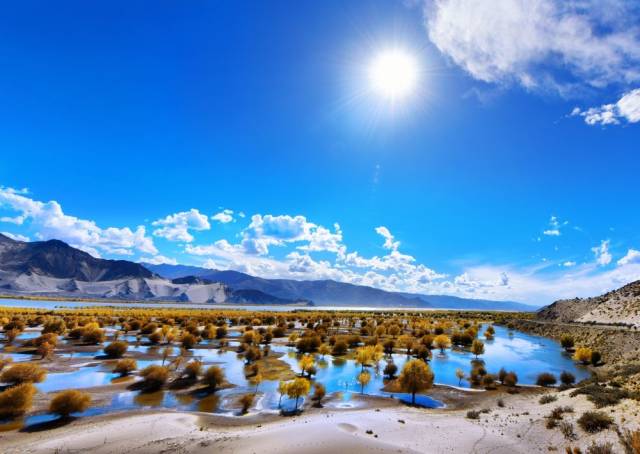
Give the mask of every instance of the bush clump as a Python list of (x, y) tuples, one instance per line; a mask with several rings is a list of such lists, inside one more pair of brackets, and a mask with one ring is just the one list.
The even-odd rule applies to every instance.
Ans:
[(85, 411), (89, 406), (91, 401), (90, 394), (76, 390), (65, 390), (55, 395), (51, 401), (49, 407), (49, 412), (59, 415), (62, 418), (68, 418), (73, 413), (77, 413)]
[(0, 376), (0, 382), (7, 383), (14, 385), (25, 383), (40, 383), (46, 378), (46, 370), (35, 364), (31, 363), (20, 363), (12, 365), (10, 368), (4, 370)]
[(588, 400), (592, 402), (597, 408), (601, 408), (618, 404), (621, 400), (626, 398), (637, 397), (637, 396), (622, 388), (610, 388), (602, 386), (598, 384), (591, 384), (575, 390), (569, 396), (574, 397), (577, 395), (586, 395)]
[(548, 394), (543, 396), (539, 399), (539, 404), (543, 405), (546, 404), (556, 401), (557, 401), (557, 396)]
[(202, 381), (205, 385), (214, 390), (224, 383), (225, 377), (223, 370), (218, 366), (210, 366), (205, 372)]
[(36, 388), (30, 383), (25, 383), (7, 389), (0, 393), (0, 418), (9, 418), (22, 416), (31, 408), (34, 394), (36, 393)]
[(113, 372), (121, 375), (122, 376), (126, 376), (137, 369), (137, 363), (135, 359), (131, 358), (124, 358), (117, 361), (116, 365)]
[(538, 375), (536, 382), (537, 385), (540, 386), (546, 387), (556, 385), (557, 381), (556, 377), (552, 374), (551, 373), (543, 372)]
[(104, 350), (105, 354), (110, 358), (121, 358), (126, 352), (128, 348), (128, 343), (121, 341), (114, 341), (105, 347)]
[(580, 427), (585, 431), (591, 433), (595, 433), (606, 429), (610, 427), (613, 423), (613, 419), (608, 415), (603, 412), (593, 411), (587, 411), (579, 418), (577, 422)]
[(466, 417), (469, 419), (473, 419), (475, 420), (479, 419), (481, 413), (479, 412), (481, 411), (474, 410), (470, 410), (466, 413)]
[(169, 371), (166, 367), (162, 366), (154, 365), (150, 365), (141, 371), (140, 374), (143, 378), (143, 386), (146, 391), (154, 391), (160, 389), (165, 384), (168, 379), (169, 375)]

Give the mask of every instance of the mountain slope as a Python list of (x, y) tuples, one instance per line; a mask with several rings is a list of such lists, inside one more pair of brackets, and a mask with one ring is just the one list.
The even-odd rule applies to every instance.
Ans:
[(83, 251), (76, 249), (61, 241), (55, 240), (32, 242), (26, 242), (16, 241), (0, 234), (0, 269), (21, 274), (35, 274), (41, 276), (64, 279), (76, 279), (84, 281), (107, 281), (128, 278), (151, 278), (155, 275), (140, 264), (122, 260), (107, 260), (95, 258)]
[[(0, 234), (0, 291), (5, 294), (23, 294), (56, 297), (67, 297), (102, 298), (132, 300), (154, 300), (201, 303), (256, 304), (310, 304), (309, 302), (277, 297), (257, 290), (234, 290), (222, 283), (195, 276), (178, 277), (172, 280), (165, 279), (147, 269), (139, 264), (123, 260), (106, 260), (95, 258), (89, 254), (56, 240), (37, 242), (25, 242), (17, 241)], [(188, 267), (183, 267), (180, 272), (188, 271)]]
[[(339, 306), (362, 306), (441, 308), (460, 309), (531, 311), (535, 308), (519, 303), (469, 299), (440, 295), (425, 295), (391, 292), (370, 287), (328, 280), (304, 281), (281, 279), (266, 279), (231, 270), (219, 271), (201, 269), (197, 273), (201, 278), (223, 283), (235, 289), (259, 290), (280, 298), (291, 299), (304, 299), (313, 301), (316, 305)], [(162, 275), (162, 271), (173, 276), (180, 271), (180, 267), (147, 265), (153, 271)]]
[(589, 298), (578, 298), (567, 300), (560, 300), (541, 309), (537, 315), (539, 319), (564, 322), (620, 324), (640, 326), (640, 281), (636, 281), (600, 296)]

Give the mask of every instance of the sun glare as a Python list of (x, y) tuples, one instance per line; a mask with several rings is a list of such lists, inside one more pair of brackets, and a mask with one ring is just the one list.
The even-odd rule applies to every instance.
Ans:
[(416, 59), (411, 55), (401, 50), (390, 50), (382, 53), (377, 56), (372, 63), (369, 70), (369, 74), (371, 85), (373, 90), (382, 96), (392, 101), (395, 101), (406, 97), (414, 91), (417, 83), (419, 70)]

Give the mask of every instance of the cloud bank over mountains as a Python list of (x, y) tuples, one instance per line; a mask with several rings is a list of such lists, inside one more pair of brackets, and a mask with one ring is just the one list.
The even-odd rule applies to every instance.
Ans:
[[(402, 250), (402, 244), (385, 225), (372, 228), (380, 236), (379, 249), (381, 254), (368, 256), (349, 248), (345, 242), (341, 226), (336, 223), (330, 228), (312, 222), (302, 215), (253, 214), (235, 235), (226, 234), (209, 221), (221, 212), (210, 216), (196, 208), (168, 215), (146, 225), (131, 227), (100, 227), (93, 221), (66, 214), (57, 201), (42, 202), (35, 199), (27, 191), (0, 187), (0, 223), (22, 231), (7, 234), (18, 240), (60, 239), (97, 257), (122, 257), (157, 264), (185, 263), (220, 269), (232, 269), (267, 278), (326, 279), (371, 286), (387, 290), (417, 293), (446, 294), (467, 297), (513, 300), (541, 304), (560, 298), (597, 294), (640, 278), (640, 252), (630, 247), (624, 255), (614, 256), (610, 249), (611, 240), (605, 239), (591, 249), (591, 259), (579, 263), (574, 260), (548, 261), (523, 265), (484, 262), (462, 265), (454, 274), (438, 271)], [(557, 239), (568, 223), (552, 216), (543, 235)], [(199, 242), (196, 236), (207, 231), (218, 238), (211, 242)], [(161, 248), (154, 243), (153, 237), (165, 243)], [(221, 226), (231, 222), (217, 219)]]

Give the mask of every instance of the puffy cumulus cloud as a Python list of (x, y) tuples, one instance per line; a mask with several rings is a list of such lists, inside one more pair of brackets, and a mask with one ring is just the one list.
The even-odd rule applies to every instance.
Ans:
[(82, 219), (65, 214), (60, 204), (56, 201), (42, 202), (28, 197), (24, 191), (19, 191), (9, 188), (0, 187), (0, 207), (17, 212), (24, 222), (30, 221), (30, 228), (36, 231), (35, 236), (39, 239), (58, 239), (66, 242), (73, 246), (99, 257), (101, 252), (111, 254), (129, 255), (135, 251), (143, 253), (154, 254), (158, 252), (151, 238), (146, 235), (146, 230), (144, 226), (139, 226), (134, 230), (127, 227), (121, 228), (110, 227), (104, 228), (98, 227), (94, 221)]
[(346, 248), (342, 245), (342, 233), (338, 224), (334, 224), (334, 233), (324, 227), (310, 222), (303, 216), (277, 215), (279, 216), (255, 214), (251, 218), (251, 224), (243, 231), (242, 245), (247, 253), (258, 255), (268, 255), (270, 246), (282, 246), (288, 243), (305, 243), (298, 246), (299, 249), (309, 251), (325, 251), (342, 254)]
[(171, 241), (192, 242), (194, 238), (189, 232), (189, 230), (198, 231), (210, 230), (211, 226), (206, 215), (201, 214), (198, 210), (193, 208), (188, 211), (173, 214), (153, 222), (152, 225), (158, 228), (153, 231), (154, 235)]
[(585, 110), (575, 107), (571, 113), (572, 116), (581, 116), (588, 125), (617, 125), (623, 122), (634, 123), (640, 122), (640, 89), (635, 89), (626, 93), (615, 103), (602, 105), (598, 107), (592, 107)]
[(233, 215), (234, 213), (232, 210), (228, 209), (223, 209), (223, 210), (219, 212), (212, 216), (211, 215), (211, 219), (224, 224), (229, 223), (234, 221)]
[(30, 241), (29, 237), (23, 235), (4, 231), (0, 233), (14, 240), (19, 241), (26, 242)]
[(591, 249), (595, 256), (596, 263), (601, 266), (605, 266), (611, 263), (612, 259), (612, 255), (609, 251), (610, 240), (603, 240), (599, 246), (596, 246)]
[(143, 258), (142, 257), (141, 262), (157, 265), (163, 264), (176, 265), (178, 264), (176, 260), (172, 258), (167, 257), (159, 254), (152, 257)]
[(582, 0), (578, 1), (548, 0), (428, 0), (424, 9), (428, 37), (440, 51), (476, 79), (486, 82), (504, 84), (515, 83), (532, 90), (552, 90), (563, 95), (575, 93), (589, 87), (602, 87), (611, 84), (628, 84), (640, 80), (640, 36), (637, 25), (640, 20), (640, 9), (635, 3), (622, 0)]
[(632, 264), (640, 264), (640, 251), (633, 249), (629, 249), (626, 255), (622, 258), (617, 261), (618, 266), (624, 266)]

